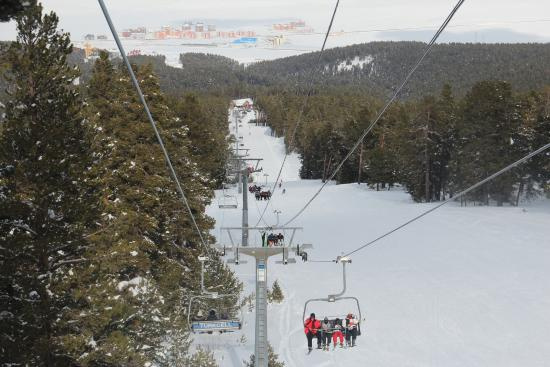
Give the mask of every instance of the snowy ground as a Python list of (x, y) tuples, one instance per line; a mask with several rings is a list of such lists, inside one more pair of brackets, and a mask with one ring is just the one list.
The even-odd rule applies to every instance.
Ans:
[[(286, 298), (283, 303), (269, 307), (269, 340), (287, 366), (406, 366), (461, 367), (550, 366), (550, 204), (546, 199), (519, 207), (466, 207), (448, 205), (352, 257), (354, 262), (348, 266), (348, 295), (357, 296), (361, 302), (363, 317), (362, 335), (356, 348), (314, 352), (308, 356), (302, 324), (303, 305), (308, 298), (324, 297), (341, 289), (341, 266), (330, 263), (301, 263), (285, 266), (269, 261), (268, 282), (278, 279)], [(415, 204), (401, 191), (375, 192), (362, 185), (328, 185), (323, 192), (294, 224), (305, 228), (297, 237), (298, 242), (315, 244), (309, 259), (329, 260), (370, 240), (428, 208), (430, 204)], [(195, 345), (202, 345), (214, 351), (221, 366), (238, 366), (254, 352), (254, 314), (245, 312), (245, 326), (242, 332), (218, 336), (200, 336), (195, 338)], [(291, 155), (282, 176), (286, 194), (276, 193), (267, 212), (267, 223), (275, 224), (274, 208), (281, 211), (281, 222), (292, 217), (319, 186), (320, 181), (298, 180), (299, 159)], [(253, 116), (245, 116), (240, 132), (251, 156), (264, 158), (263, 167), (269, 174), (268, 179), (275, 177), (284, 154), (283, 141), (270, 136), (268, 128), (250, 126), (245, 122)], [(241, 209), (219, 210), (215, 201), (207, 213), (217, 220), (216, 234), (221, 243), (228, 243), (229, 239), (218, 230), (220, 226), (240, 226)], [(306, 313), (315, 312), (318, 317), (357, 311), (348, 303), (331, 307), (316, 303)], [(233, 266), (245, 285), (245, 295), (254, 291), (254, 266), (252, 261), (245, 265)], [(255, 224), (265, 202), (258, 202), (249, 195), (250, 225)], [(258, 236), (252, 236), (252, 241), (259, 241)], [(262, 175), (257, 181), (265, 183)]]

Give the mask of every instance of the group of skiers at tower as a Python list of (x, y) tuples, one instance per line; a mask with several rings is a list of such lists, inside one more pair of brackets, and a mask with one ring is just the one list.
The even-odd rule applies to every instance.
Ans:
[(353, 314), (349, 313), (343, 321), (341, 318), (329, 319), (326, 316), (322, 321), (315, 318), (315, 314), (311, 313), (310, 317), (305, 320), (304, 325), (304, 329), (308, 342), (308, 350), (311, 351), (313, 339), (317, 338), (317, 349), (329, 350), (331, 339), (335, 350), (338, 341), (341, 347), (344, 347), (344, 338), (348, 347), (354, 347), (358, 335), (360, 335), (360, 328), (359, 321)]
[(266, 247), (266, 246), (270, 247), (275, 246), (284, 245), (284, 235), (281, 233), (276, 234), (272, 233), (270, 233), (267, 237), (265, 232), (263, 232), (261, 236), (262, 240), (262, 247)]

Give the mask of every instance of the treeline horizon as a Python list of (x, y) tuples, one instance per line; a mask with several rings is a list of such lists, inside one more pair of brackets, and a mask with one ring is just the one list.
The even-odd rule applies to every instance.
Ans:
[[(452, 196), (536, 149), (550, 142), (550, 86), (526, 93), (514, 93), (510, 84), (504, 81), (479, 81), (462, 98), (454, 97), (451, 85), (445, 84), (438, 95), (428, 95), (417, 100), (401, 101), (393, 104), (344, 165), (335, 177), (338, 183), (365, 182), (378, 190), (398, 184), (402, 184), (416, 202), (440, 201)], [(327, 179), (374, 119), (385, 101), (365, 94), (321, 92), (310, 97), (297, 132), (295, 144), (289, 148), (300, 154), (302, 162), (301, 177), (305, 179)], [(517, 205), (521, 197), (531, 198), (550, 191), (550, 159), (547, 151), (462, 198), (463, 203), (487, 204), (493, 202), (500, 206), (506, 203)], [(284, 137), (287, 144), (299, 118), (304, 98), (286, 92), (258, 95), (257, 104), (265, 113), (275, 135)]]

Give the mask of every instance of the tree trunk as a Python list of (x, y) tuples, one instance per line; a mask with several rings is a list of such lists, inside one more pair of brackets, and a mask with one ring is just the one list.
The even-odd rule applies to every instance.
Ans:
[(363, 162), (363, 158), (364, 142), (362, 141), (361, 143), (359, 155), (359, 159), (358, 176), (358, 182), (357, 182), (360, 186), (361, 182), (361, 178)]
[(324, 154), (323, 167), (322, 180), (323, 184), (325, 182), (326, 170), (326, 162), (327, 164), (326, 159), (327, 161), (326, 153)]
[(429, 164), (428, 145), (428, 137), (429, 123), (430, 115), (429, 110), (427, 116), (427, 121), (426, 126), (424, 140), (425, 138), (424, 160), (425, 168), (425, 201), (427, 202), (431, 202), (430, 185), (430, 168)]
[(523, 194), (524, 185), (524, 181), (522, 180), (521, 179), (517, 194), (515, 204), (516, 208), (517, 207), (519, 206), (519, 202), (522, 192)]

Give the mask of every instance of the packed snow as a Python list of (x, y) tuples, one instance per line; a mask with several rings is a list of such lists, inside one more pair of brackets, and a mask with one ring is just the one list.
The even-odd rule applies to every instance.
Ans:
[(361, 69), (366, 65), (367, 65), (371, 64), (373, 60), (374, 60), (372, 56), (369, 55), (361, 57), (357, 56), (350, 60), (345, 60), (341, 62), (337, 65), (337, 70), (338, 72), (347, 71), (351, 71), (355, 68), (357, 68)]
[[(370, 247), (353, 255), (348, 270), (347, 296), (356, 296), (360, 301), (363, 321), (357, 347), (327, 351), (315, 350), (308, 356), (302, 316), (306, 299), (324, 297), (342, 290), (341, 266), (333, 263), (298, 262), (285, 266), (269, 261), (268, 282), (278, 280), (285, 297), (283, 303), (269, 305), (269, 340), (285, 366), (405, 366), (462, 367), (549, 366), (550, 352), (550, 201), (541, 199), (515, 207), (461, 207), (457, 204), (450, 204)], [(369, 241), (434, 205), (414, 203), (401, 189), (376, 192), (364, 185), (351, 184), (339, 185), (330, 184), (293, 225), (304, 226), (296, 239), (298, 243), (312, 243), (315, 249), (308, 251), (310, 260), (331, 260)], [(274, 225), (278, 220), (273, 210), (279, 210), (281, 224), (293, 216), (322, 183), (317, 180), (299, 180), (299, 157), (293, 154), (288, 159), (282, 174), (282, 188), (275, 193), (266, 214), (266, 221)], [(254, 351), (254, 313), (244, 309), (244, 330), (235, 333), (194, 336), (194, 345), (213, 350), (220, 366), (242, 366)], [(239, 132), (252, 157), (264, 158), (262, 165), (267, 176), (256, 174), (255, 183), (272, 185), (284, 156), (283, 140), (271, 136), (269, 128), (248, 124), (255, 116), (250, 112), (242, 118)], [(216, 219), (216, 235), (220, 243), (229, 243), (227, 236), (219, 230), (223, 226), (241, 226), (241, 197), (233, 190), (239, 201), (239, 209), (218, 209), (216, 200), (207, 213)], [(317, 318), (358, 312), (350, 302), (333, 304), (313, 303), (306, 313), (315, 312)], [(255, 262), (249, 259), (249, 264), (232, 266), (245, 286), (244, 296), (255, 291)], [(266, 202), (256, 200), (248, 193), (250, 225), (255, 224)], [(251, 235), (251, 241), (260, 242), (259, 235)], [(232, 120), (230, 130), (236, 127)]]

